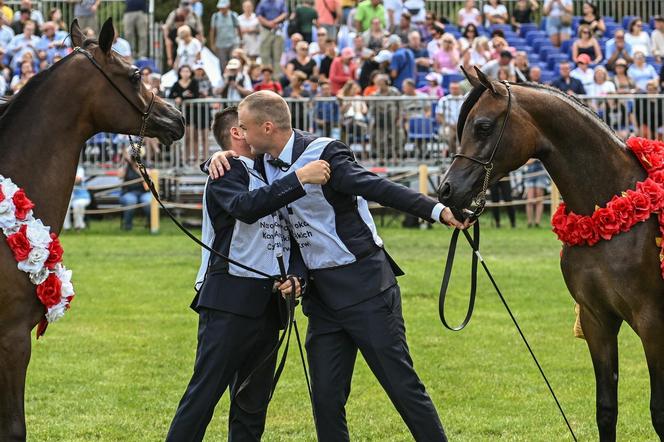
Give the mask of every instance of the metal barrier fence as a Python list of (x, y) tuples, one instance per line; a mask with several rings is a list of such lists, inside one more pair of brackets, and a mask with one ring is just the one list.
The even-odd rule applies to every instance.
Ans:
[[(369, 97), (297, 99), (287, 99), (291, 110), (293, 127), (339, 139), (351, 148), (360, 162), (367, 167), (377, 167), (392, 171), (411, 170), (421, 163), (433, 166), (444, 164), (456, 146), (455, 126), (463, 97), (446, 97), (441, 100), (430, 97), (386, 96)], [(148, 140), (147, 161), (156, 168), (184, 173), (197, 172), (198, 165), (219, 148), (213, 138), (210, 128), (214, 113), (233, 103), (226, 99), (207, 99), (187, 100), (181, 108), (187, 122), (186, 137), (170, 146), (162, 146), (155, 140)], [(662, 137), (664, 130), (664, 95), (611, 95), (600, 97), (579, 97), (588, 105), (622, 138), (636, 135), (652, 138)], [(82, 164), (93, 172), (120, 167), (123, 150), (128, 146), (128, 138), (120, 135), (98, 134), (87, 143), (82, 155)]]

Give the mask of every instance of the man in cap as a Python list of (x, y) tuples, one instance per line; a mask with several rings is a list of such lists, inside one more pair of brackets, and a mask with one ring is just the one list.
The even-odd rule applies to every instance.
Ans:
[(209, 40), (213, 51), (219, 60), (220, 66), (223, 70), (231, 56), (233, 50), (238, 44), (240, 40), (240, 27), (238, 17), (235, 12), (230, 10), (230, 0), (218, 0), (217, 5), (217, 11), (212, 15), (210, 23)]
[(416, 75), (416, 66), (415, 57), (412, 51), (402, 45), (401, 39), (398, 35), (392, 34), (388, 39), (386, 47), (393, 53), (389, 68), (393, 86), (402, 91), (402, 82), (409, 78), (414, 80)]
[(579, 54), (576, 60), (577, 66), (570, 74), (571, 77), (575, 78), (581, 82), (583, 86), (586, 91), (591, 90), (592, 86), (594, 83), (594, 69), (590, 67), (591, 59), (589, 55), (583, 53)]

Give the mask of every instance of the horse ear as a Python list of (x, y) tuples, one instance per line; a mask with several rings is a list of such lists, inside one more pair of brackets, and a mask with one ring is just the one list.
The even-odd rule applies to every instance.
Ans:
[(497, 92), (491, 80), (476, 66), (474, 66), (474, 68), (477, 74), (480, 83), (490, 91), (493, 95), (497, 95)]
[(115, 37), (115, 30), (113, 24), (112, 18), (108, 18), (103, 25), (101, 30), (99, 34), (99, 46), (102, 51), (107, 54), (111, 52), (110, 51)]
[(464, 67), (461, 64), (460, 68), (466, 78), (473, 87), (477, 87), (482, 85), (481, 84), (478, 78), (470, 72), (466, 71)]
[(70, 34), (72, 42), (73, 47), (82, 47), (85, 39), (78, 23), (78, 20), (75, 18), (70, 26)]

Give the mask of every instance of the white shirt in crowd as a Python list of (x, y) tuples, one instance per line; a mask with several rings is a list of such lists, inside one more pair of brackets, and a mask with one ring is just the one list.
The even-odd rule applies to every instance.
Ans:
[(238, 15), (238, 24), (242, 30), (250, 29), (257, 32), (255, 33), (243, 33), (242, 38), (242, 46), (249, 56), (258, 56), (260, 44), (258, 31), (260, 31), (260, 27), (258, 19), (255, 13), (252, 13), (248, 18), (243, 14)]
[[(251, 78), (246, 74), (237, 74), (236, 79), (236, 83), (240, 84), (243, 89), (253, 90), (252, 85)], [(231, 101), (241, 101), (243, 98), (235, 87), (229, 86), (226, 98)], [(218, 89), (222, 89), (224, 87), (225, 83), (223, 75), (217, 87)]]
[(403, 3), (403, 9), (408, 11), (411, 15), (411, 19), (412, 23), (424, 23), (426, 16), (426, 6), (424, 0), (405, 0)]
[(501, 4), (499, 4), (495, 7), (489, 4), (485, 4), (483, 7), (483, 12), (486, 18), (485, 23), (485, 27), (490, 27), (491, 23), (488, 18), (489, 16), (499, 15), (503, 16), (507, 14), (507, 10), (505, 6)]
[(556, 0), (546, 0), (544, 6), (545, 10), (549, 5), (553, 3), (551, 10), (548, 16), (551, 17), (558, 17), (562, 16), (565, 11), (563, 7), (568, 7), (572, 5), (572, 0), (564, 0), (560, 3), (554, 2)]
[(654, 30), (651, 35), (651, 45), (652, 55), (659, 57), (664, 57), (664, 33), (658, 30)]
[(459, 22), (460, 26), (464, 27), (469, 24), (473, 24), (478, 27), (481, 23), (481, 19), (480, 21), (481, 16), (480, 12), (477, 8), (473, 8), (471, 11), (467, 11), (464, 7), (458, 11)]
[(601, 84), (601, 85), (594, 82), (586, 88), (584, 84), (584, 86), (587, 95), (594, 96), (605, 96), (609, 94), (612, 94), (616, 92), (616, 87), (612, 81), (608, 81), (608, 80)]
[(189, 43), (185, 43), (184, 41), (180, 41), (177, 50), (177, 55), (179, 58), (179, 62), (178, 67), (185, 65), (192, 67), (197, 60), (202, 49), (201, 41), (193, 37)]
[(444, 120), (445, 124), (456, 124), (459, 116), (460, 110), (464, 100), (462, 95), (456, 96), (450, 95), (446, 95), (439, 100), (436, 109), (436, 115), (442, 115)]
[(592, 85), (594, 84), (594, 71), (592, 68), (588, 68), (584, 71), (577, 67), (570, 73), (570, 76), (580, 81), (583, 85), (587, 94), (589, 89), (592, 89)]
[(646, 32), (642, 32), (637, 36), (632, 35), (631, 33), (627, 32), (624, 38), (626, 43), (631, 46), (631, 55), (632, 57), (637, 50), (643, 51), (646, 56), (650, 56), (651, 54), (650, 37)]
[(384, 0), (383, 4), (385, 11), (385, 17), (386, 27), (389, 31), (390, 27), (390, 22), (389, 15), (388, 11), (393, 11), (393, 20), (392, 24), (395, 28), (399, 25), (400, 19), (404, 8), (402, 0)]
[(627, 71), (627, 75), (636, 83), (636, 88), (642, 91), (646, 91), (647, 83), (652, 80), (657, 79), (658, 77), (657, 73), (652, 65), (648, 64), (644, 64), (640, 69), (636, 64), (632, 64)]

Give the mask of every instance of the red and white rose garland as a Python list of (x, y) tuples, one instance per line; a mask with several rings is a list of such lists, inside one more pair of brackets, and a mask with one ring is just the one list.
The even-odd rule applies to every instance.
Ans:
[[(615, 196), (608, 202), (604, 208), (597, 207), (592, 215), (588, 216), (579, 215), (572, 212), (567, 213), (565, 204), (560, 204), (552, 219), (553, 230), (561, 241), (569, 246), (582, 245), (592, 246), (601, 240), (608, 240), (621, 232), (628, 232), (633, 226), (650, 218), (653, 213), (657, 214), (660, 227), (660, 233), (664, 236), (664, 142), (650, 140), (638, 137), (634, 137), (627, 140), (627, 146), (637, 157), (648, 174), (648, 178), (636, 184), (635, 190), (627, 190), (619, 196)], [(660, 256), (662, 273), (664, 277), (664, 245), (660, 239), (658, 244), (661, 248)]]
[(39, 338), (45, 331), (47, 324), (60, 319), (68, 309), (74, 296), (73, 286), (71, 282), (71, 271), (66, 269), (62, 262), (63, 249), (56, 234), (51, 232), (49, 226), (45, 226), (40, 219), (34, 219), (33, 212), (34, 205), (26, 195), (23, 189), (17, 187), (11, 180), (0, 175), (0, 226), (14, 257), (18, 263), (19, 270), (28, 273), (30, 281), (36, 286), (36, 295), (47, 310), (37, 332)]

